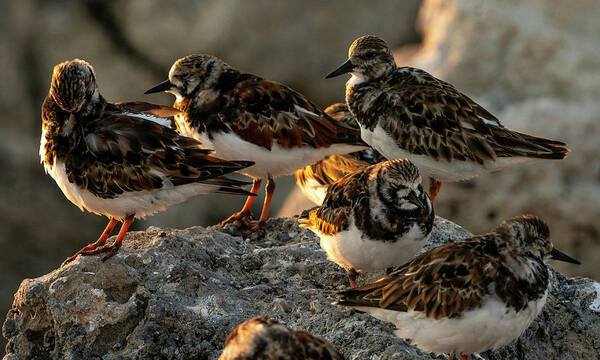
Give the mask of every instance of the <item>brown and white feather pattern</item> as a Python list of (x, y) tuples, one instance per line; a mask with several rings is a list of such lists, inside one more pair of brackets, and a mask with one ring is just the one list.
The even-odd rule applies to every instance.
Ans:
[(218, 360), (245, 360), (268, 359), (291, 360), (343, 360), (344, 358), (331, 343), (321, 337), (315, 336), (304, 330), (293, 330), (266, 316), (260, 316), (241, 323), (227, 337), (224, 349)]
[(169, 74), (169, 80), (172, 85), (171, 91), (177, 98), (173, 106), (183, 113), (176, 117), (177, 127), (182, 134), (196, 138), (209, 147), (215, 149), (217, 155), (227, 159), (235, 158), (244, 153), (257, 164), (245, 171), (247, 175), (260, 178), (291, 174), (295, 171), (328, 155), (356, 151), (366, 147), (360, 136), (360, 131), (334, 120), (301, 94), (282, 84), (234, 69), (216, 57), (209, 55), (190, 55), (175, 62)]
[(392, 266), (401, 264), (416, 254), (426, 241), (432, 229), (434, 217), (434, 211), (428, 196), (423, 190), (418, 170), (410, 161), (398, 159), (380, 163), (346, 176), (331, 185), (321, 206), (309, 212), (306, 218), (299, 219), (301, 226), (310, 229), (320, 237), (320, 245), (326, 252), (329, 259), (347, 270), (366, 271), (380, 271)]
[(398, 159), (372, 165), (361, 171), (347, 175), (330, 186), (322, 206), (311, 211), (303, 223), (305, 226), (327, 235), (332, 235), (348, 229), (350, 218), (354, 217), (358, 229), (373, 239), (384, 241), (394, 241), (404, 233), (416, 220), (422, 229), (427, 234), (431, 231), (434, 217), (433, 207), (428, 206), (427, 194), (421, 190), (418, 195), (423, 203), (423, 207), (407, 209), (402, 209), (398, 198), (392, 192), (397, 191), (408, 190), (410, 184), (416, 187), (420, 186), (421, 179), (417, 168), (408, 160)]
[(563, 159), (569, 151), (563, 142), (525, 134), (505, 128), (492, 114), (448, 83), (438, 79), (423, 70), (409, 67), (397, 67), (389, 49), (383, 40), (373, 36), (364, 36), (355, 40), (350, 49), (348, 62), (351, 66), (352, 77), (346, 84), (346, 102), (361, 127), (362, 139), (388, 158), (409, 158), (418, 165), (424, 176), (430, 176), (442, 181), (455, 181), (469, 178), (487, 171), (497, 170), (509, 165), (534, 159)]
[[(322, 204), (328, 186), (335, 182), (344, 176), (354, 172), (362, 170), (369, 166), (387, 160), (372, 148), (344, 155), (331, 155), (316, 163), (295, 171), (296, 182), (306, 196), (318, 205)], [(345, 104), (341, 103), (336, 103), (325, 109), (325, 112), (337, 121), (359, 130), (359, 126)]]
[(185, 77), (198, 71), (198, 66), (205, 67), (202, 79), (197, 80), (200, 85), (177, 99), (174, 106), (185, 114), (180, 120), (186, 124), (179, 124), (181, 128), (190, 128), (210, 134), (214, 132), (232, 132), (247, 141), (271, 150), (274, 142), (285, 148), (308, 146), (316, 148), (327, 147), (337, 143), (345, 143), (363, 145), (358, 130), (334, 121), (320, 109), (301, 94), (282, 84), (236, 70), (218, 59), (209, 55), (191, 55), (177, 61), (170, 75), (172, 77)]
[(129, 215), (123, 212), (120, 205), (111, 205), (104, 200), (123, 200), (128, 211), (137, 212), (139, 218), (164, 208), (170, 196), (182, 201), (186, 196), (182, 193), (154, 197), (144, 208), (134, 209), (142, 204), (135, 200), (136, 195), (142, 197), (154, 191), (174, 189), (181, 185), (205, 185), (202, 191), (199, 186), (196, 191), (249, 194), (239, 186), (245, 183), (221, 176), (239, 170), (253, 163), (245, 161), (224, 161), (209, 155), (213, 151), (202, 149), (196, 140), (182, 136), (165, 126), (170, 121), (162, 116), (174, 116), (178, 111), (172, 108), (140, 102), (109, 104), (100, 97), (89, 107), (92, 112), (67, 112), (56, 103), (54, 96), (48, 95), (42, 106), (42, 133), (40, 156), (46, 170), (57, 182), (67, 197), (82, 209), (119, 218)]
[(568, 151), (562, 142), (528, 135), (509, 130), (502, 126), (497, 118), (451, 85), (434, 77), (422, 70), (406, 67), (401, 67), (375, 81), (363, 83), (347, 90), (347, 97), (352, 111), (364, 127), (372, 131), (379, 124), (390, 134), (400, 147), (410, 153), (418, 155), (426, 155), (437, 161), (473, 161), (481, 164), (485, 161), (493, 161), (500, 157), (528, 157), (554, 159), (562, 159)]
[(339, 304), (353, 307), (370, 313), (377, 318), (396, 323), (398, 336), (412, 339), (421, 349), (440, 353), (461, 352), (466, 353), (479, 352), (505, 345), (519, 335), (540, 312), (545, 302), (550, 283), (551, 275), (544, 261), (552, 249), (547, 225), (536, 216), (525, 215), (506, 221), (491, 233), (440, 246), (418, 256), (375, 283), (342, 292)]

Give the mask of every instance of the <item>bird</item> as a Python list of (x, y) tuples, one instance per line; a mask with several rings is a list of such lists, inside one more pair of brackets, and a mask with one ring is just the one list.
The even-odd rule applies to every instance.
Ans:
[[(40, 158), (46, 172), (56, 181), (66, 198), (83, 210), (106, 216), (110, 219), (106, 228), (97, 241), (83, 248), (64, 262), (63, 266), (72, 261), (79, 255), (94, 255), (107, 253), (102, 260), (106, 260), (117, 252), (128, 229), (135, 218), (144, 218), (195, 195), (215, 192), (248, 196), (252, 194), (241, 187), (249, 183), (227, 178), (222, 175), (253, 165), (252, 161), (227, 161), (214, 157), (211, 150), (202, 149), (199, 142), (191, 138), (182, 136), (169, 127), (170, 117), (180, 112), (170, 107), (141, 102), (108, 103), (99, 92), (93, 67), (85, 60), (75, 59), (57, 64), (53, 70), (50, 89), (41, 108), (42, 130), (40, 146)], [(120, 220), (124, 222), (113, 244), (105, 243)]]
[(270, 317), (263, 315), (245, 321), (238, 325), (228, 336), (225, 342), (225, 347), (218, 360), (248, 360), (267, 359), (290, 360), (343, 360), (344, 358), (329, 341), (323, 338), (316, 336), (305, 330), (293, 330), (283, 325)]
[[(348, 174), (362, 170), (368, 166), (387, 160), (371, 147), (364, 150), (344, 155), (331, 155), (313, 164), (300, 169), (295, 172), (296, 183), (306, 197), (317, 205), (321, 205), (325, 197), (328, 186)], [(346, 103), (335, 103), (325, 109), (325, 113), (336, 120), (356, 129), (360, 129), (358, 124), (348, 109)]]
[(434, 203), (443, 182), (461, 181), (492, 171), (535, 159), (563, 159), (569, 151), (563, 142), (525, 134), (505, 128), (495, 116), (450, 84), (434, 77), (423, 70), (411, 67), (398, 67), (387, 44), (378, 36), (368, 35), (357, 38), (349, 48), (348, 60), (325, 78), (330, 78), (349, 73), (353, 76), (346, 83), (346, 103), (360, 126), (362, 139), (388, 159), (408, 158), (418, 166), (422, 174), (430, 178), (429, 194)]
[(452, 353), (452, 359), (459, 353), (462, 359), (467, 359), (467, 355), (500, 348), (520, 336), (541, 311), (546, 301), (551, 284), (552, 274), (545, 263), (549, 258), (579, 264), (576, 260), (554, 248), (550, 236), (548, 225), (536, 215), (522, 215), (507, 220), (489, 233), (442, 245), (420, 255), (376, 282), (354, 289), (345, 290), (339, 293), (341, 298), (337, 303), (369, 314), (378, 319), (392, 323), (396, 326), (395, 335), (401, 338), (409, 339), (422, 350), (437, 353)]
[[(259, 222), (250, 231), (261, 229), (267, 220), (271, 201), (275, 188), (275, 177), (283, 175), (291, 175), (298, 169), (314, 163), (328, 155), (346, 153), (361, 150), (367, 147), (360, 138), (360, 132), (334, 120), (301, 94), (284, 85), (235, 69), (216, 56), (205, 54), (192, 54), (177, 60), (172, 66), (167, 80), (146, 91), (146, 94), (164, 91), (175, 95), (174, 107), (183, 113), (175, 117), (178, 130), (183, 134), (194, 138), (216, 151), (216, 155), (226, 159), (242, 157), (255, 162), (254, 166), (246, 168), (240, 172), (254, 179), (251, 192), (257, 192), (263, 179), (267, 178), (265, 199)], [(240, 220), (244, 220), (251, 216), (251, 208), (254, 198), (250, 196), (241, 210), (224, 221), (222, 225)]]
[(346, 270), (351, 287), (356, 287), (355, 278), (360, 271), (373, 272), (384, 270), (403, 263), (418, 253), (426, 242), (432, 230), (435, 216), (432, 204), (421, 184), (421, 179), (418, 168), (407, 159), (396, 159), (369, 166), (363, 170), (346, 176), (331, 185), (321, 206), (309, 211), (307, 215), (299, 218), (300, 226), (311, 230), (320, 237), (320, 244), (327, 254), (328, 258)]

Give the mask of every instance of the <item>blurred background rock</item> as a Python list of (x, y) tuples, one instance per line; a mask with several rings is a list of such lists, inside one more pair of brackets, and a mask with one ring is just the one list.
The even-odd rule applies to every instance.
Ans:
[[(492, 111), (509, 128), (567, 141), (572, 151), (565, 161), (530, 164), (461, 183), (444, 185), (435, 212), (477, 233), (493, 227), (504, 218), (531, 211), (549, 221), (553, 238), (560, 248), (584, 261), (584, 266), (560, 269), (569, 274), (600, 278), (600, 196), (600, 101), (600, 1), (588, 0), (483, 1), (479, 0), (371, 1), (245, 1), (241, 0), (209, 1), (59, 1), (23, 0), (0, 2), (4, 11), (0, 15), (1, 116), (0, 127), (0, 255), (0, 313), (8, 309), (21, 279), (39, 276), (58, 266), (63, 259), (97, 237), (108, 220), (81, 212), (67, 200), (39, 163), (40, 105), (48, 90), (52, 66), (59, 62), (78, 57), (89, 61), (95, 67), (101, 92), (108, 101), (143, 100), (172, 105), (173, 98), (164, 94), (145, 96), (142, 91), (165, 79), (173, 61), (187, 54), (201, 52), (216, 54), (234, 66), (285, 83), (322, 106), (343, 100), (343, 78), (325, 81), (322, 77), (344, 61), (350, 41), (363, 34), (376, 34), (386, 39), (395, 52), (398, 65), (418, 66), (452, 83)], [(137, 230), (152, 225), (177, 228), (214, 224), (241, 207), (244, 199), (222, 196), (198, 197), (136, 225)], [(293, 178), (281, 178), (272, 212), (275, 216), (293, 187)], [(279, 212), (289, 215), (310, 206), (295, 190)]]

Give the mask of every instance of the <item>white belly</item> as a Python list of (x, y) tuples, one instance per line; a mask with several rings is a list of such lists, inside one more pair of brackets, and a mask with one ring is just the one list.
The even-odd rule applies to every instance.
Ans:
[(169, 186), (165, 185), (163, 188), (151, 191), (145, 191), (126, 192), (112, 199), (103, 199), (69, 181), (65, 171), (65, 166), (64, 162), (55, 160), (55, 165), (51, 168), (46, 169), (48, 173), (56, 182), (66, 197), (83, 211), (84, 209), (91, 212), (109, 217), (114, 217), (118, 219), (123, 219), (132, 214), (137, 218), (142, 218), (164, 210), (169, 206), (182, 202), (192, 196), (216, 191), (219, 186), (214, 186), (196, 183), (177, 186)]
[(389, 267), (402, 264), (406, 262), (416, 255), (426, 242), (428, 237), (423, 234), (416, 223), (411, 230), (400, 239), (398, 239), (394, 242), (387, 242), (370, 239), (360, 231), (356, 227), (352, 218), (347, 230), (338, 233), (334, 235), (325, 235), (317, 233), (320, 237), (320, 246), (324, 249), (328, 256), (329, 260), (348, 270), (352, 268), (358, 271), (375, 272), (384, 270)]
[(215, 150), (215, 156), (228, 160), (247, 160), (254, 161), (255, 165), (244, 169), (238, 172), (254, 178), (266, 178), (292, 174), (297, 170), (313, 164), (327, 156), (335, 154), (344, 154), (365, 149), (364, 146), (341, 144), (336, 144), (326, 148), (316, 148), (306, 145), (299, 148), (284, 148), (275, 142), (270, 150), (246, 141), (231, 133), (216, 133), (211, 140), (205, 133), (201, 134), (187, 127), (181, 127), (183, 135), (192, 137), (202, 142), (204, 147)]
[(366, 312), (378, 319), (395, 324), (397, 329), (393, 333), (400, 338), (411, 339), (413, 344), (425, 351), (438, 354), (445, 353), (460, 353), (469, 354), (482, 352), (492, 349), (496, 349), (508, 344), (522, 334), (541, 311), (546, 301), (548, 289), (545, 294), (538, 300), (529, 302), (527, 308), (516, 313), (513, 309), (507, 310), (504, 304), (495, 295), (489, 296), (481, 308), (469, 312), (458, 318), (435, 320), (426, 318), (423, 313), (414, 311), (404, 312), (368, 307), (353, 307), (358, 310)]
[(378, 124), (373, 131), (361, 126), (361, 136), (364, 141), (378, 151), (388, 159), (407, 158), (413, 162), (419, 169), (422, 177), (432, 177), (444, 182), (451, 182), (465, 180), (492, 171), (499, 170), (505, 167), (524, 162), (530, 161), (535, 159), (523, 157), (510, 157), (498, 158), (494, 161), (487, 161), (482, 164), (471, 161), (466, 161), (454, 160), (450, 162), (443, 160), (438, 161), (426, 155), (418, 155), (410, 153), (400, 148), (392, 137)]

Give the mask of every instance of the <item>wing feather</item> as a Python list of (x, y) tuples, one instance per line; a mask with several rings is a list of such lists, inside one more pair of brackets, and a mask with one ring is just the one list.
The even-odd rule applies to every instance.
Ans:
[(512, 157), (516, 156), (559, 159), (564, 158), (569, 151), (564, 142), (532, 136), (507, 129), (489, 112), (451, 85), (434, 77), (422, 70), (411, 68), (400, 68), (395, 77), (393, 77), (389, 86), (383, 88), (381, 94), (377, 99), (380, 104), (373, 104), (388, 121), (383, 123), (386, 131), (395, 138), (399, 146), (414, 154), (427, 155), (437, 160), (466, 160), (481, 163), (495, 160), (499, 157)]

